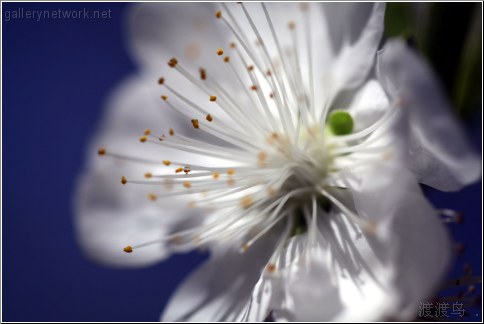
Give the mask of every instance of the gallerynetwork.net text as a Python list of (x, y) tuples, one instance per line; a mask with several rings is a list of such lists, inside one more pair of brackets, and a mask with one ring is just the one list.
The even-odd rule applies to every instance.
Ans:
[(60, 9), (54, 10), (30, 10), (22, 8), (19, 8), (14, 10), (5, 10), (3, 14), (4, 21), (8, 22), (12, 20), (19, 19), (27, 19), (34, 20), (38, 22), (42, 20), (51, 19), (111, 19), (111, 9), (105, 10), (92, 10), (84, 8), (83, 10), (64, 10)]

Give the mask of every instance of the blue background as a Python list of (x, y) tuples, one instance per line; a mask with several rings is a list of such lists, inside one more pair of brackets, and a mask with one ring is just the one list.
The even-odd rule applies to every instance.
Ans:
[[(111, 19), (30, 20), (24, 19), (3, 21), (3, 99), (3, 167), (2, 246), (3, 252), (2, 301), (4, 321), (157, 321), (162, 309), (178, 283), (203, 257), (198, 255), (176, 256), (163, 264), (138, 270), (123, 270), (104, 268), (85, 259), (75, 240), (75, 231), (72, 220), (72, 198), (76, 177), (82, 169), (87, 141), (96, 128), (105, 99), (118, 82), (136, 70), (126, 52), (123, 28), (123, 19), (130, 4), (100, 3), (43, 4), (25, 3), (3, 3), (3, 10), (28, 9), (111, 10)], [(429, 191), (429, 195), (437, 207), (446, 207), (464, 211), (465, 224), (451, 226), (455, 239), (466, 243), (466, 251), (460, 256), (452, 275), (462, 274), (462, 264), (471, 262), (476, 273), (481, 273), (482, 252), (481, 247), (481, 182), (455, 194), (447, 194)], [(480, 113), (467, 121), (476, 149), (482, 150)], [(473, 309), (470, 320), (480, 320)]]

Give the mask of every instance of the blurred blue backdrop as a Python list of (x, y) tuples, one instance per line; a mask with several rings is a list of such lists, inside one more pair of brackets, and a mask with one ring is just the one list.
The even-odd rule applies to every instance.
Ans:
[[(126, 52), (123, 19), (130, 4), (102, 3), (2, 3), (3, 11), (3, 81), (2, 85), (3, 95), (3, 169), (2, 244), (3, 252), (2, 301), (4, 321), (157, 321), (163, 307), (179, 282), (204, 257), (196, 255), (177, 256), (160, 265), (137, 270), (115, 270), (101, 267), (85, 259), (75, 240), (75, 231), (72, 220), (72, 198), (76, 177), (82, 169), (87, 141), (95, 130), (105, 99), (118, 82), (136, 70)], [(451, 276), (461, 275), (463, 263), (471, 262), (475, 273), (481, 273), (482, 248), (481, 187), (481, 182), (453, 195), (429, 191), (429, 195), (437, 207), (453, 208), (464, 212), (465, 224), (450, 226), (456, 241), (466, 243), (465, 253), (460, 256)], [(5, 19), (5, 11), (20, 8), (38, 10), (110, 10), (110, 19), (54, 19), (37, 21), (32, 19)], [(466, 122), (477, 151), (482, 147), (480, 114), (475, 114)], [(468, 320), (481, 320), (473, 309)]]

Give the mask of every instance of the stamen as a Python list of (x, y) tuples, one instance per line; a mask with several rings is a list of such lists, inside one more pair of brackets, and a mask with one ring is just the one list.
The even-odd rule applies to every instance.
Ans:
[(169, 134), (170, 136), (174, 136), (175, 133), (173, 128), (170, 128), (169, 130)]
[(165, 166), (169, 166), (171, 163), (171, 161), (169, 160), (164, 160), (162, 161)]
[(163, 77), (160, 77), (158, 80), (158, 84), (161, 85), (163, 85), (165, 80)]
[(133, 250), (132, 246), (129, 245), (124, 248), (123, 249), (124, 252), (128, 253), (132, 253), (133, 251)]
[(151, 130), (150, 129), (146, 129), (144, 132), (144, 135), (150, 135), (151, 134)]
[(213, 120), (213, 116), (212, 118), (211, 114), (207, 114), (206, 116), (206, 120), (210, 122), (214, 121)]
[(106, 155), (106, 149), (103, 147), (102, 147), (98, 149), (98, 155), (101, 156)]
[(121, 183), (124, 185), (128, 182), (125, 176), (122, 176), (121, 179)]
[(215, 102), (217, 99), (217, 97), (215, 96), (210, 96), (210, 98), (209, 98), (211, 102)]
[(141, 143), (145, 143), (147, 140), (147, 136), (144, 135), (140, 137), (139, 140)]
[(191, 122), (193, 126), (195, 129), (199, 129), (199, 123), (198, 119), (192, 119)]
[(165, 101), (169, 100), (168, 99), (168, 96), (164, 95), (161, 95), (160, 98)]
[(172, 68), (176, 67), (176, 66), (178, 63), (177, 59), (173, 57), (173, 58), (170, 59), (168, 63), (168, 65)]
[(224, 53), (223, 49), (219, 48), (218, 47), (216, 54), (217, 52), (217, 55), (221, 56), (221, 55), (225, 54)]
[(276, 270), (276, 265), (273, 263), (269, 263), (267, 266), (267, 271), (270, 273), (274, 273)]
[(201, 80), (206, 80), (206, 70), (204, 68), (200, 68), (199, 71)]
[(254, 202), (252, 197), (250, 196), (246, 196), (242, 198), (240, 202), (242, 207), (245, 209), (249, 208)]
[(148, 172), (144, 174), (144, 177), (148, 179), (152, 178), (152, 176), (153, 176), (151, 172)]

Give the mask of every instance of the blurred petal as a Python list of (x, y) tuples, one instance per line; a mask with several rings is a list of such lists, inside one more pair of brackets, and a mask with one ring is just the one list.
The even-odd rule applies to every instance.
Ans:
[(231, 247), (221, 248), (214, 252), (210, 259), (186, 279), (174, 294), (163, 312), (162, 321), (231, 321), (240, 318), (240, 314), (244, 312), (252, 291), (258, 280), (262, 271), (274, 249), (275, 241), (273, 234), (269, 233), (263, 237), (244, 253), (240, 253), (235, 242)]
[(464, 186), (478, 180), (481, 176), (481, 161), (468, 144), (465, 134), (452, 115), (450, 106), (427, 64), (423, 61), (401, 41), (393, 40), (388, 43), (378, 56), (378, 74), (383, 86), (394, 100), (401, 100), (402, 108), (408, 110), (410, 133), (409, 143), (410, 147), (410, 167), (422, 183), (432, 186), (440, 190), (448, 191), (459, 190)]
[[(342, 49), (337, 56), (332, 68), (333, 70), (329, 81), (329, 85), (333, 90), (333, 96), (341, 91), (354, 89), (361, 85), (368, 76), (376, 58), (376, 53), (384, 28), (383, 24), (385, 8), (385, 3), (374, 3), (368, 19), (363, 25), (350, 29), (361, 29), (361, 33), (357, 39), (353, 42), (349, 35), (354, 32), (349, 32), (344, 34)], [(341, 17), (343, 22), (348, 22), (352, 15)], [(332, 6), (348, 6), (343, 4), (335, 4)], [(332, 26), (328, 26), (331, 34), (333, 31)], [(329, 16), (333, 11), (328, 11)]]
[[(121, 185), (120, 180), (122, 176), (132, 179), (143, 179), (145, 172), (159, 173), (166, 172), (167, 168), (160, 162), (166, 159), (176, 159), (181, 153), (165, 147), (140, 143), (138, 139), (146, 128), (157, 130), (173, 127), (178, 131), (189, 133), (193, 130), (184, 126), (173, 112), (165, 111), (161, 115), (159, 102), (155, 94), (157, 83), (143, 77), (132, 77), (120, 85), (112, 95), (107, 104), (107, 109), (97, 134), (88, 148), (88, 160), (85, 173), (79, 177), (75, 203), (75, 208), (78, 236), (81, 245), (90, 257), (102, 263), (117, 266), (140, 266), (157, 262), (170, 254), (163, 243), (143, 248), (129, 255), (122, 251), (123, 247), (158, 239), (170, 232), (171, 228), (190, 225), (184, 221), (193, 211), (189, 213), (184, 209), (187, 203), (173, 198), (162, 208), (147, 198), (150, 193), (159, 192), (159, 187), (148, 185)], [(97, 155), (98, 148), (110, 145), (105, 148), (110, 152), (159, 161), (159, 164), (134, 163), (123, 159)]]
[(342, 49), (344, 42), (355, 43), (361, 36), (364, 29), (371, 15), (374, 6), (373, 3), (322, 3), (323, 8), (328, 27), (331, 31), (330, 36), (331, 43), (329, 44), (334, 54), (335, 55)]
[(206, 3), (142, 3), (134, 5), (128, 18), (128, 27), (130, 47), (135, 57), (142, 68), (156, 69), (161, 72), (160, 68), (167, 68), (166, 63), (173, 55), (182, 61), (198, 67), (201, 62), (206, 63), (217, 59), (216, 52), (217, 48), (226, 46), (227, 38), (221, 23), (215, 17), (215, 7)]

